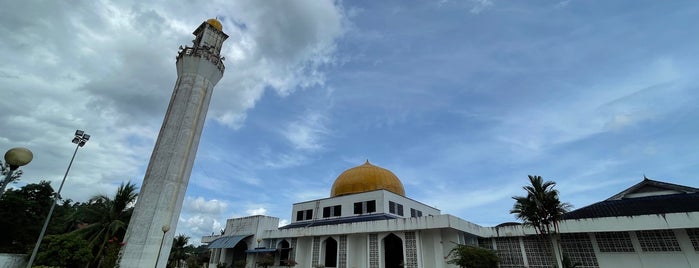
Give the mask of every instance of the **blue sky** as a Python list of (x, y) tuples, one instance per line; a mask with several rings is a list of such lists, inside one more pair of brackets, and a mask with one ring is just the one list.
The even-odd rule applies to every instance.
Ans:
[(112, 193), (123, 180), (140, 184), (176, 78), (174, 59), (178, 46), (190, 44), (191, 32), (206, 18), (218, 16), (230, 38), (225, 42), (226, 73), (215, 89), (177, 232), (195, 237), (218, 231), (227, 218), (261, 213), (289, 221), (292, 203), (327, 197), (334, 179), (346, 169), (362, 164), (366, 160), (393, 171), (402, 181), (409, 197), (486, 227), (515, 219), (508, 212), (530, 173), (556, 181), (563, 200), (578, 208), (606, 198), (647, 177), (695, 187), (699, 161), (697, 63), (699, 5), (693, 1), (320, 1), (302, 1), (193, 1), (171, 4), (167, 1), (114, 3), (86, 1), (79, 4), (46, 3), (38, 1), (14, 2), (0, 12), (0, 47), (0, 87), (4, 97), (0, 101), (0, 148), (24, 146), (34, 150), (36, 160), (24, 168), (25, 174), (16, 187), (47, 178), (57, 188), (70, 156), (73, 129), (84, 129), (94, 137), (79, 153), (63, 195), (79, 201), (99, 193)]

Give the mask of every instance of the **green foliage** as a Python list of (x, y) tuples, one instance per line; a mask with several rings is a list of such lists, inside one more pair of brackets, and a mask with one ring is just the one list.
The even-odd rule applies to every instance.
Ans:
[(244, 260), (237, 260), (239, 261), (235, 261), (233, 265), (234, 268), (244, 268), (246, 266), (247, 262)]
[(192, 251), (187, 249), (188, 241), (191, 238), (183, 234), (179, 234), (173, 238), (173, 242), (171, 248), (171, 250), (168, 261), (168, 267), (176, 267), (179, 262), (187, 259), (188, 251)]
[(69, 234), (64, 234), (62, 235), (51, 235), (44, 238), (35, 262), (37, 265), (41, 265), (59, 267), (83, 267), (90, 262), (93, 256), (92, 255), (91, 248), (88, 242), (77, 236)]
[[(522, 220), (525, 225), (534, 227), (539, 234), (548, 241), (543, 242), (549, 251), (551, 247), (550, 240), (550, 235), (558, 232), (558, 223), (562, 215), (571, 208), (570, 204), (561, 202), (559, 198), (558, 191), (554, 189), (556, 183), (552, 181), (543, 181), (542, 177), (529, 175), (530, 185), (523, 187), (527, 194), (526, 196), (517, 196), (511, 197), (516, 201), (510, 213), (515, 214), (518, 219)], [(554, 263), (556, 263), (557, 256), (552, 255)]]
[(230, 267), (226, 265), (228, 264), (224, 262), (225, 263), (219, 263), (215, 266), (218, 268), (226, 268)]
[(266, 254), (261, 254), (257, 256), (257, 263), (258, 265), (263, 267), (266, 268), (270, 266), (274, 265), (274, 255), (273, 255), (269, 253), (264, 253)]
[[(54, 191), (49, 182), (45, 181), (35, 184), (28, 184), (19, 189), (11, 189), (7, 190), (0, 200), (0, 229), (2, 233), (2, 239), (0, 239), (0, 252), (13, 253), (25, 253), (33, 248), (49, 210), (54, 196)], [(52, 227), (48, 229), (47, 234), (55, 234)], [(62, 213), (60, 207), (56, 207), (56, 214)]]
[(559, 220), (562, 214), (568, 211), (571, 206), (569, 204), (560, 202), (557, 190), (553, 189), (557, 183), (550, 181), (543, 182), (542, 177), (529, 175), (530, 185), (522, 187), (528, 194), (525, 196), (517, 196), (511, 197), (516, 201), (510, 213), (515, 214), (518, 219), (522, 220), (525, 224), (533, 227), (541, 234), (548, 234), (557, 230)]
[(283, 266), (291, 267), (296, 266), (298, 264), (295, 260), (291, 259), (286, 259), (288, 260), (282, 260), (282, 263), (285, 265)]
[(97, 195), (91, 198), (85, 206), (78, 210), (76, 217), (79, 221), (83, 222), (82, 227), (73, 232), (89, 242), (93, 249), (93, 253), (95, 257), (91, 264), (95, 265), (107, 256), (105, 250), (110, 240), (123, 241), (124, 236), (133, 210), (130, 206), (135, 202), (137, 195), (136, 186), (129, 182), (125, 184), (121, 184), (113, 198), (105, 195)]
[(448, 255), (449, 259), (446, 263), (457, 265), (463, 268), (497, 268), (499, 259), (495, 251), (483, 248), (467, 245), (457, 244), (455, 248), (452, 249)]

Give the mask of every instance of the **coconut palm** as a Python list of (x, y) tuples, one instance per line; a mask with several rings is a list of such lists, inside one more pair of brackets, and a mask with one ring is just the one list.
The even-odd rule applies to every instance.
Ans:
[(86, 206), (78, 212), (76, 216), (85, 224), (74, 232), (90, 242), (93, 248), (95, 259), (92, 264), (94, 265), (102, 260), (105, 247), (108, 243), (112, 243), (123, 240), (124, 235), (133, 210), (133, 205), (137, 197), (136, 186), (130, 182), (124, 184), (123, 182), (118, 189), (113, 199), (105, 195), (97, 195), (91, 198)]
[(187, 257), (186, 247), (190, 238), (184, 234), (179, 234), (173, 238), (173, 245), (172, 243), (171, 251), (168, 262), (169, 263), (168, 267), (178, 267), (178, 265), (181, 261), (186, 259)]
[[(522, 220), (524, 224), (534, 227), (537, 232), (541, 237), (550, 239), (552, 234), (557, 233), (558, 229), (558, 223), (562, 215), (572, 206), (559, 200), (559, 192), (554, 189), (556, 183), (551, 181), (543, 181), (542, 177), (529, 175), (530, 184), (522, 188), (527, 192), (527, 196), (516, 196), (512, 197), (516, 201), (510, 213), (515, 214), (516, 218)], [(545, 243), (546, 247), (550, 249), (550, 243)]]
[(525, 224), (533, 227), (541, 234), (548, 234), (558, 230), (558, 223), (562, 215), (572, 206), (567, 203), (563, 203), (559, 200), (558, 191), (553, 189), (557, 183), (550, 181), (543, 181), (542, 176), (528, 176), (531, 185), (523, 186), (523, 189), (527, 192), (527, 196), (517, 196), (511, 197), (516, 201), (510, 213), (515, 214), (516, 218), (522, 220)]

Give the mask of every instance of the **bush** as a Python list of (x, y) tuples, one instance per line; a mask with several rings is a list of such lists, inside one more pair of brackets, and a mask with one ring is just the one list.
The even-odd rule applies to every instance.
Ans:
[(499, 259), (495, 251), (483, 248), (473, 246), (457, 244), (455, 248), (451, 250), (448, 256), (446, 256), (451, 258), (446, 263), (458, 265), (463, 268), (497, 268), (497, 264)]

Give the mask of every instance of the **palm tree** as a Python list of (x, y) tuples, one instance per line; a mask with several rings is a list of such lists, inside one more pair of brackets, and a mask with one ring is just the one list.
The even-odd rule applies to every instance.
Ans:
[(558, 229), (558, 224), (562, 215), (570, 209), (571, 205), (567, 203), (562, 203), (559, 199), (559, 192), (554, 189), (556, 183), (551, 181), (543, 181), (542, 177), (529, 175), (530, 184), (522, 188), (527, 192), (527, 196), (516, 196), (512, 197), (516, 201), (510, 213), (516, 215), (516, 218), (522, 220), (524, 224), (534, 227), (538, 234), (545, 238), (550, 238), (550, 234), (557, 233)]
[(178, 234), (173, 240), (171, 251), (169, 258), (169, 263), (168, 267), (178, 267), (179, 262), (187, 258), (186, 247), (190, 238), (184, 234)]
[(133, 209), (133, 205), (137, 198), (136, 186), (130, 182), (124, 184), (123, 182), (118, 189), (113, 199), (105, 195), (97, 195), (91, 198), (88, 203), (84, 208), (77, 212), (77, 217), (85, 223), (82, 227), (73, 231), (88, 241), (92, 245), (95, 258), (92, 262), (93, 266), (97, 264), (102, 260), (105, 247), (108, 243), (114, 243), (123, 240)]

